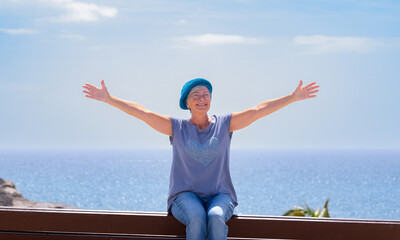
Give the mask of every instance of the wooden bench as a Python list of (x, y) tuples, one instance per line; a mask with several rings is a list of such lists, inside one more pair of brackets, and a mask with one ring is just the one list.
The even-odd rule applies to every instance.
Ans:
[[(68, 239), (77, 240), (134, 239), (185, 239), (185, 227), (171, 216), (166, 213), (148, 212), (128, 212), (108, 211), (72, 210), (35, 209), (4, 207), (0, 207), (0, 240), (36, 240), (40, 239), (49, 240), (64, 240)], [(229, 239), (272, 239), (331, 240), (348, 239), (355, 240), (359, 239), (368, 240), (400, 240), (400, 221), (390, 220), (357, 220), (351, 219), (315, 218), (260, 216), (249, 216), (235, 215), (228, 221), (229, 231)]]

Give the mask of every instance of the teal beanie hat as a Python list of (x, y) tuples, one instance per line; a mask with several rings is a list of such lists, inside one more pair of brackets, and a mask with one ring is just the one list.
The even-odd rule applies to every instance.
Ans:
[(205, 79), (201, 78), (197, 78), (189, 81), (184, 85), (181, 92), (180, 103), (180, 107), (185, 110), (188, 110), (187, 105), (187, 99), (188, 95), (192, 88), (193, 88), (200, 85), (207, 87), (210, 92), (211, 95), (212, 91), (212, 86), (210, 82)]

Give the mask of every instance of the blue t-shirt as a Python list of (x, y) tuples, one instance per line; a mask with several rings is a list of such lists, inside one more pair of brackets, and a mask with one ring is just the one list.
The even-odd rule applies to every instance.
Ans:
[(209, 126), (201, 130), (196, 126), (190, 123), (189, 120), (178, 119), (171, 117), (173, 135), (170, 139), (173, 149), (173, 157), (171, 169), (168, 202), (168, 210), (178, 194), (182, 192), (192, 192), (203, 198), (209, 197), (219, 193), (225, 193), (229, 195), (234, 202), (235, 206), (237, 205), (237, 197), (231, 179), (229, 168), (230, 144), (232, 135), (229, 131), (231, 118), (231, 114), (223, 116), (212, 116), (212, 120)]

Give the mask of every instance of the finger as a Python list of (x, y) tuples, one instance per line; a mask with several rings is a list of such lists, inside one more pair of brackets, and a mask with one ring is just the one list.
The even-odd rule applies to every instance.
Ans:
[(85, 97), (93, 99), (95, 98), (93, 96), (85, 95)]
[(83, 93), (90, 95), (94, 94), (88, 91), (84, 90)]
[(315, 82), (313, 82), (311, 83), (304, 87), (306, 87), (306, 88), (310, 87), (315, 84), (317, 83)]
[(308, 90), (310, 91), (315, 89), (319, 87), (318, 84), (317, 86), (309, 87)]
[(96, 89), (98, 88), (93, 85), (86, 83), (86, 87), (87, 86), (91, 88), (96, 88)]
[(84, 86), (82, 87), (88, 90), (92, 89), (90, 88), (92, 87)]
[(106, 88), (104, 81), (103, 79), (101, 82), (102, 88)]
[(309, 94), (313, 94), (319, 92), (319, 90), (314, 90), (316, 91), (310, 91)]
[(318, 96), (317, 95), (310, 95), (309, 98), (313, 98)]
[(303, 84), (302, 80), (300, 80), (300, 82), (298, 86), (299, 87), (301, 88)]

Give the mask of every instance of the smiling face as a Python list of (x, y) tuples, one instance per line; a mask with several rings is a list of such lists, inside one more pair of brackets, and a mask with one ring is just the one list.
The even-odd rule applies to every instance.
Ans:
[(206, 112), (209, 110), (210, 106), (211, 99), (211, 95), (207, 87), (203, 86), (197, 86), (192, 89), (191, 90), (188, 96), (187, 101), (187, 107), (190, 109), (192, 113), (195, 112)]

